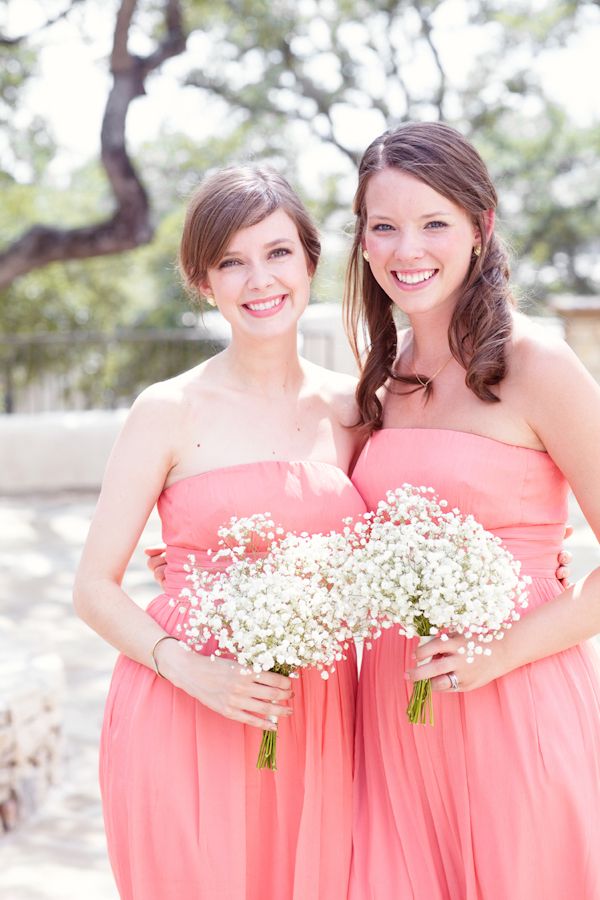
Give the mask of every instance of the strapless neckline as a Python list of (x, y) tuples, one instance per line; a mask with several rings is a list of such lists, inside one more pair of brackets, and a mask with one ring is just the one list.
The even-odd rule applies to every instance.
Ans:
[(549, 455), (547, 451), (515, 444), (492, 437), (473, 432), (456, 429), (441, 427), (416, 427), (408, 426), (406, 427), (385, 427), (372, 433), (369, 440), (373, 440), (376, 437), (384, 434), (401, 432), (412, 433), (427, 433), (427, 432), (461, 436), (489, 442), (502, 447), (539, 454), (543, 457), (550, 459)]
[(161, 490), (163, 494), (169, 492), (179, 485), (210, 477), (222, 476), (227, 474), (256, 467), (271, 466), (292, 468), (298, 466), (310, 466), (325, 467), (338, 472), (351, 484), (349, 475), (338, 465), (318, 460), (296, 460), (264, 459), (218, 467), (181, 478)]

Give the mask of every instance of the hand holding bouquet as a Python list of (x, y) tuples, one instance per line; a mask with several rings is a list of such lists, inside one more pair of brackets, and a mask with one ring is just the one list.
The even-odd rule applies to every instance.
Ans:
[[(467, 662), (472, 662), (475, 655), (491, 653), (490, 643), (503, 637), (505, 631), (519, 616), (518, 609), (526, 606), (526, 587), (530, 579), (520, 576), (520, 565), (502, 545), (500, 539), (488, 532), (470, 515), (463, 515), (456, 509), (448, 510), (446, 502), (437, 498), (432, 489), (405, 484), (387, 495), (374, 512), (352, 528), (349, 539), (354, 545), (354, 553), (345, 562), (344, 575), (355, 596), (371, 595), (383, 627), (397, 625), (405, 636), (426, 640), (440, 632), (462, 634), (467, 640), (465, 651)], [(433, 723), (431, 683), (426, 679), (415, 683), (407, 714), (412, 723)]]
[[(288, 676), (307, 666), (317, 667), (325, 680), (335, 669), (335, 663), (345, 658), (350, 640), (364, 637), (369, 633), (371, 618), (366, 602), (361, 608), (333, 588), (338, 569), (344, 563), (350, 548), (342, 533), (287, 535), (267, 514), (258, 514), (245, 519), (234, 518), (219, 531), (219, 551), (213, 555), (213, 561), (228, 560), (226, 567), (218, 573), (197, 569), (192, 558), (188, 578), (192, 586), (181, 593), (190, 606), (185, 634), (189, 645), (200, 651), (213, 636), (219, 643), (214, 655), (230, 655), (246, 668), (255, 672), (272, 671)], [(276, 732), (264, 731), (257, 764), (259, 768), (276, 768)]]

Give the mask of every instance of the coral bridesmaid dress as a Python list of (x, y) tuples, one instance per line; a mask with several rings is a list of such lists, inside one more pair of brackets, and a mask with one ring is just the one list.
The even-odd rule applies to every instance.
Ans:
[[(261, 730), (245, 726), (215, 713), (150, 670), (121, 655), (117, 662), (107, 703), (101, 745), (101, 787), (110, 858), (122, 900), (347, 900), (351, 850), (351, 800), (356, 689), (356, 657), (339, 664), (335, 675), (325, 682), (315, 670), (304, 672), (294, 684), (293, 715), (278, 726), (278, 771), (255, 769)], [(168, 602), (186, 585), (183, 567), (190, 552), (210, 563), (205, 549), (217, 547), (217, 528), (231, 517), (267, 511), (288, 530), (316, 532), (339, 528), (343, 517), (364, 513), (364, 503), (342, 470), (326, 463), (265, 461), (220, 469), (181, 480), (164, 490), (158, 502), (168, 560), (165, 590), (147, 609), (166, 631), (175, 634), (183, 615)]]
[[(410, 725), (405, 712), (411, 688), (402, 673), (413, 665), (414, 643), (388, 631), (363, 658), (358, 695), (354, 839), (350, 900), (598, 900), (600, 896), (600, 687), (596, 652), (587, 643), (520, 668), (471, 693), (434, 693), (435, 726)], [(355, 469), (353, 480), (369, 507), (402, 482), (433, 487), (438, 494), (497, 534), (522, 564), (522, 572), (531, 575), (530, 609), (543, 604), (562, 591), (554, 573), (566, 521), (568, 486), (549, 455), (473, 434), (448, 430), (406, 428), (381, 430), (372, 436)]]

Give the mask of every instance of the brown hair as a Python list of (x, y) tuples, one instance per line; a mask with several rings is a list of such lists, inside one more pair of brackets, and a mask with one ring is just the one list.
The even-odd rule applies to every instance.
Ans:
[(257, 224), (278, 209), (284, 210), (296, 225), (311, 274), (317, 267), (321, 249), (318, 231), (299, 197), (287, 181), (275, 171), (268, 168), (247, 165), (226, 167), (206, 177), (192, 196), (187, 209), (179, 250), (179, 268), (188, 289), (195, 294), (201, 293), (199, 285), (206, 277), (208, 269), (220, 261), (234, 233), (241, 229)]
[[(386, 168), (397, 168), (417, 178), (465, 210), (481, 234), (481, 254), (472, 258), (461, 296), (453, 313), (448, 334), (451, 353), (466, 371), (465, 384), (482, 400), (496, 403), (499, 399), (490, 387), (501, 382), (507, 371), (507, 346), (512, 332), (511, 307), (515, 305), (509, 286), (509, 268), (507, 255), (497, 235), (486, 232), (486, 211), (496, 209), (497, 195), (486, 167), (476, 150), (458, 131), (441, 122), (405, 123), (379, 136), (365, 151), (359, 167), (359, 181), (354, 200), (355, 233), (346, 275), (344, 306), (345, 322), (352, 348), (359, 363), (361, 338), (366, 339), (367, 352), (357, 390), (357, 398), (362, 424), (369, 430), (382, 428), (383, 408), (376, 391), (391, 380), (420, 388), (419, 379), (394, 372), (397, 353), (397, 331), (393, 315), (393, 303), (363, 262), (361, 245), (366, 225), (366, 191), (371, 175)], [(426, 397), (433, 387), (430, 383), (426, 389)]]

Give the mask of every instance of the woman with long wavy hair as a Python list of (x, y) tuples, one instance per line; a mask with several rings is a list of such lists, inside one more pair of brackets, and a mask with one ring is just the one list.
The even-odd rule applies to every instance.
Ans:
[[(532, 578), (528, 610), (491, 652), (467, 664), (462, 637), (436, 638), (423, 647), (388, 630), (364, 656), (359, 685), (353, 864), (350, 900), (533, 900), (596, 899), (600, 897), (600, 688), (596, 655), (585, 641), (600, 630), (600, 568), (566, 590), (555, 577), (555, 557), (563, 537), (569, 484), (596, 534), (600, 534), (600, 475), (596, 458), (600, 441), (600, 389), (568, 347), (517, 312), (510, 285), (508, 259), (495, 230), (496, 192), (480, 155), (460, 133), (441, 123), (409, 123), (378, 137), (363, 154), (355, 200), (356, 230), (347, 279), (346, 316), (356, 352), (367, 341), (357, 395), (362, 427), (369, 436), (352, 477), (369, 508), (402, 482), (431, 486), (454, 507), (471, 514), (502, 539)], [(435, 725), (411, 725), (405, 712), (414, 681), (430, 677), (434, 691)], [(397, 311), (409, 320), (406, 329), (396, 328)]]

